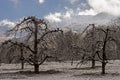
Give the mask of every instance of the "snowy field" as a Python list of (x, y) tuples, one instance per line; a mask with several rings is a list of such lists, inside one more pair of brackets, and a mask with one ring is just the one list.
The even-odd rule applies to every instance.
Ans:
[(47, 62), (40, 66), (40, 72), (41, 73), (37, 74), (32, 73), (33, 69), (33, 66), (31, 66), (27, 64), (25, 64), (25, 69), (23, 70), (20, 69), (20, 64), (1, 64), (0, 69), (0, 80), (120, 80), (120, 61), (116, 60), (117, 61), (111, 61), (108, 65), (107, 63), (106, 70), (106, 75), (101, 75), (101, 64), (99, 63), (98, 62), (95, 69), (91, 69), (90, 66), (92, 64), (88, 63), (87, 64), (80, 66), (76, 67), (76, 63), (74, 63), (71, 67), (71, 63), (69, 62), (64, 63), (54, 62)]

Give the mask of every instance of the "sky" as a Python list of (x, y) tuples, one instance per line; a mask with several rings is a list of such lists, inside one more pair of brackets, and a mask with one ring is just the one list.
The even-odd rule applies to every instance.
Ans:
[[(12, 21), (16, 21), (24, 17), (29, 16), (36, 16), (40, 18), (45, 18), (51, 21), (60, 22), (61, 20), (62, 19), (71, 18), (71, 16), (75, 16), (74, 17), (81, 15), (95, 15), (101, 12), (109, 13), (110, 14), (116, 16), (120, 16), (120, 0), (89, 0), (0, 0), (0, 22), (4, 20)], [(50, 18), (52, 17), (53, 19)]]
[[(22, 17), (27, 16), (38, 16), (39, 18), (43, 18), (44, 16), (49, 14), (50, 13), (59, 12), (63, 12), (65, 11), (65, 7), (71, 8), (74, 9), (74, 8), (78, 7), (78, 6), (82, 1), (82, 3), (86, 1), (84, 0), (1, 0), (0, 3), (0, 20), (6, 19), (15, 20), (16, 20)], [(77, 6), (76, 5), (77, 3)]]
[(65, 19), (70, 19), (72, 17), (78, 17), (82, 15), (97, 15), (99, 13), (103, 12), (116, 16), (120, 16), (120, 0), (89, 0), (1, 0), (0, 3), (0, 22), (5, 21), (17, 21), (22, 18), (28, 16), (36, 16), (40, 18), (44, 18), (50, 21), (55, 22), (60, 22)]
[[(120, 0), (0, 0), (0, 30), (1, 32), (7, 29), (11, 28), (15, 26), (16, 22), (18, 22), (25, 17), (30, 16), (37, 16), (37, 17), (42, 19), (46, 19), (51, 23), (58, 23), (65, 24), (65, 23), (69, 24), (71, 22), (77, 22), (79, 23), (80, 21), (83, 22), (91, 21), (92, 19), (90, 19), (93, 15), (93, 17), (101, 13), (105, 13), (113, 16), (118, 17), (120, 16)], [(97, 22), (99, 18), (99, 21), (103, 19), (102, 18), (104, 18), (104, 16), (101, 18), (101, 16), (98, 16), (97, 20)], [(109, 18), (107, 17), (107, 19), (111, 19)], [(95, 18), (93, 20), (96, 21)], [(85, 21), (82, 21), (83, 20)]]

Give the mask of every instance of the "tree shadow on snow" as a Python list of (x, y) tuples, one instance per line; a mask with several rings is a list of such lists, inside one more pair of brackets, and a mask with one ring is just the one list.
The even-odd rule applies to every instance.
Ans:
[(98, 69), (102, 67), (100, 66), (96, 66), (95, 68), (87, 67), (74, 68), (70, 68), (70, 70), (87, 70)]
[(115, 72), (117, 73), (107, 73), (103, 75), (99, 72), (95, 72), (97, 73), (83, 73), (79, 75), (80, 74), (76, 75), (72, 75), (75, 77), (82, 77), (80, 76), (85, 77), (99, 77), (108, 76), (106, 77), (110, 76), (115, 77), (116, 76), (120, 76), (120, 73)]
[(19, 75), (14, 72), (10, 72), (8, 73), (0, 73), (0, 80), (3, 79), (26, 79), (27, 77), (23, 75)]
[[(56, 70), (50, 69), (52, 70), (41, 71), (40, 70), (38, 74), (53, 74), (62, 73), (62, 71)], [(30, 75), (31, 74), (35, 75), (37, 74), (32, 71), (20, 71), (16, 73), (21, 74)]]
[(32, 71), (22, 71), (14, 72), (4, 73), (0, 73), (0, 80), (3, 79), (9, 79), (7, 78), (12, 79), (26, 79), (28, 77), (33, 77), (37, 76), (42, 75), (55, 74), (62, 73), (62, 71), (54, 70), (48, 70), (44, 71), (41, 71), (37, 74)]

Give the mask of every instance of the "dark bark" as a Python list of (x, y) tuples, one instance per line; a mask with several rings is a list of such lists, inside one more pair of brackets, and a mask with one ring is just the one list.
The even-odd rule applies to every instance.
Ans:
[(21, 64), (21, 68), (23, 71), (24, 67), (24, 62), (22, 60)]
[(34, 71), (35, 73), (39, 73), (39, 67), (37, 53), (38, 55), (38, 46), (37, 42), (38, 32), (38, 27), (36, 22), (34, 22), (35, 26), (34, 37)]
[(34, 71), (37, 75), (39, 72), (39, 64), (34, 64)]
[(95, 68), (95, 61), (96, 60), (92, 59), (92, 67), (90, 68)]
[(96, 25), (92, 24), (93, 28), (92, 29), (92, 42), (93, 40), (92, 45), (92, 64), (91, 68), (95, 68), (95, 43), (94, 45), (95, 39), (95, 35), (94, 37), (95, 33), (95, 26)]
[(21, 47), (21, 69), (24, 69), (24, 59), (23, 52), (23, 48), (22, 43), (20, 47)]
[(106, 46), (108, 35), (108, 28), (106, 33), (105, 31), (105, 38), (103, 43), (103, 47), (102, 60), (102, 74), (105, 74), (105, 70), (106, 62), (106, 51), (105, 53)]
[(104, 62), (102, 62), (102, 72), (103, 76), (105, 73), (105, 69), (106, 63)]

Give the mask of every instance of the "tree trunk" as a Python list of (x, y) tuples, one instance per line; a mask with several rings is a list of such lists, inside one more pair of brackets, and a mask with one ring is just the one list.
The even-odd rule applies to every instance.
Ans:
[(73, 57), (71, 60), (71, 65), (73, 65)]
[(102, 73), (104, 76), (105, 72), (105, 67), (106, 63), (104, 62), (102, 62)]
[(107, 31), (105, 34), (105, 38), (103, 46), (103, 50), (102, 57), (103, 58), (102, 61), (102, 74), (105, 74), (105, 70), (106, 62), (105, 63), (106, 59), (106, 51), (105, 53), (106, 46), (108, 35), (108, 28)]
[(34, 71), (35, 73), (39, 73), (39, 68), (38, 59), (38, 55), (37, 57), (38, 53), (38, 45), (37, 41), (38, 33), (38, 27), (36, 22), (35, 21), (35, 25), (34, 38)]
[(37, 75), (39, 72), (39, 64), (34, 64), (34, 71)]
[(21, 69), (24, 69), (24, 61), (22, 61), (21, 64)]
[(95, 61), (96, 60), (92, 59), (92, 67), (90, 68), (95, 68)]
[(92, 34), (92, 42), (93, 40), (92, 45), (92, 64), (91, 68), (95, 68), (95, 43), (94, 45), (95, 39), (95, 25), (93, 23)]
[[(106, 66), (106, 62), (105, 61), (106, 60), (106, 53), (103, 51), (103, 60), (102, 60), (102, 74), (105, 74), (105, 66)], [(105, 50), (105, 49), (102, 49)], [(106, 43), (105, 44), (106, 45)], [(104, 48), (105, 48), (105, 47)]]
[(95, 68), (95, 49), (93, 48), (95, 48), (93, 44), (92, 46), (92, 58), (91, 62), (92, 64), (91, 68)]
[(24, 69), (24, 59), (23, 50), (23, 46), (22, 42), (20, 46), (21, 50), (21, 69)]

